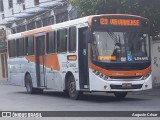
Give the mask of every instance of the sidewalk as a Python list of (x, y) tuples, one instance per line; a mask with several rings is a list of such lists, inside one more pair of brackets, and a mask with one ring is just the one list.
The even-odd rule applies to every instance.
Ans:
[(0, 85), (8, 85), (9, 83), (7, 78), (2, 78), (4, 79), (0, 79)]

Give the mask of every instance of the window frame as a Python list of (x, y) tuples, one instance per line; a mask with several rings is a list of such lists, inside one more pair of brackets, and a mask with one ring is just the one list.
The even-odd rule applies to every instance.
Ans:
[[(56, 53), (58, 51), (56, 50), (56, 46), (57, 44), (56, 44), (56, 31), (51, 31), (46, 33), (46, 52), (47, 54)], [(50, 36), (50, 34), (52, 34), (53, 33), (53, 36)], [(53, 44), (52, 46), (48, 46), (51, 45), (51, 43)], [(50, 47), (53, 48), (51, 51)], [(50, 41), (53, 41), (53, 42), (50, 42)], [(49, 40), (52, 39), (52, 40)], [(52, 38), (51, 38), (52, 37)]]
[[(27, 41), (28, 43), (27, 44), (28, 45), (28, 48), (27, 48), (27, 56), (31, 56), (35, 54), (35, 46), (34, 46), (35, 45), (35, 41), (34, 42), (35, 39), (34, 36), (28, 36), (27, 38), (28, 38), (28, 40)], [(29, 41), (32, 40), (33, 41), (32, 43), (32, 46), (31, 47), (34, 47), (32, 48), (32, 51), (30, 51), (31, 50), (30, 48), (30, 45), (31, 43)], [(29, 39), (30, 38), (32, 37), (33, 39)], [(26, 47), (26, 46), (25, 46)], [(30, 53), (31, 52), (31, 53)]]
[[(68, 41), (68, 28), (64, 28), (62, 29), (58, 29), (57, 32), (57, 53), (67, 53)], [(60, 39), (62, 39), (60, 34), (63, 34), (59, 32), (63, 32), (61, 31), (65, 30), (66, 32), (66, 33), (65, 37), (64, 37), (66, 41), (65, 44), (65, 50), (60, 49), (60, 47), (63, 48), (62, 44)]]
[(40, 3), (40, 1), (38, 0), (34, 0), (34, 5), (39, 5)]
[(17, 0), (17, 4), (21, 4), (25, 2), (24, 0)]
[[(14, 39), (10, 40), (8, 42), (8, 48), (9, 54), (9, 58), (13, 58), (17, 57), (16, 50), (16, 40)], [(13, 43), (12, 44), (12, 42), (13, 42)], [(11, 46), (12, 45), (14, 46)]]
[(16, 43), (17, 49), (16, 47), (17, 53), (17, 57), (21, 57), (25, 55), (24, 52), (24, 38), (18, 38), (17, 40), (16, 38)]
[[(77, 50), (77, 40), (78, 42), (77, 37), (77, 30), (76, 26), (71, 26), (70, 28), (69, 26), (68, 35), (69, 39), (68, 40), (68, 52), (73, 53), (75, 53)], [(71, 46), (70, 41), (72, 43), (73, 40), (70, 40), (74, 38), (70, 36), (72, 35), (76, 35), (74, 36), (75, 38), (74, 37), (75, 41), (75, 42), (73, 46), (75, 45), (75, 46), (74, 50), (71, 50), (70, 47)], [(76, 32), (71, 34), (71, 31), (72, 27), (73, 29), (72, 33), (73, 32), (75, 31)]]
[(13, 0), (8, 0), (8, 3), (9, 9), (12, 8), (13, 8)]
[(0, 12), (3, 12), (4, 10), (4, 4), (2, 0), (0, 0)]

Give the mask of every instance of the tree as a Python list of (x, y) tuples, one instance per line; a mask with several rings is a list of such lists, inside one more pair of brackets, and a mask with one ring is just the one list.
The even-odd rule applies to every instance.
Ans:
[(116, 13), (129, 14), (133, 14), (138, 15), (149, 18), (149, 19), (151, 22), (151, 35), (154, 36), (158, 32), (160, 32), (160, 0), (69, 0), (70, 3), (77, 9), (81, 16), (81, 17), (84, 16), (96, 14), (112, 14)]

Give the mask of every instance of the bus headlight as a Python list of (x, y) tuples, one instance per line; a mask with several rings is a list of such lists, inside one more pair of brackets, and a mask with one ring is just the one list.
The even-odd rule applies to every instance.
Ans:
[(144, 80), (148, 78), (151, 74), (151, 71), (149, 72), (141, 78), (143, 79), (141, 80)]
[(99, 77), (104, 80), (108, 80), (109, 77), (108, 76), (101, 73), (99, 71), (93, 70), (93, 73)]
[(109, 77), (101, 73), (100, 75), (99, 73), (99, 77), (103, 79), (104, 80), (108, 80)]
[(103, 79), (106, 80), (108, 80), (109, 77), (105, 75)]

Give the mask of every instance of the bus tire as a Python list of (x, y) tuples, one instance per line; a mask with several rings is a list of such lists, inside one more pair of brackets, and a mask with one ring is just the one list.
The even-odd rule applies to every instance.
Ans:
[(126, 97), (127, 96), (127, 92), (114, 92), (114, 94), (117, 98), (122, 99)]
[(32, 94), (36, 93), (36, 88), (33, 88), (32, 81), (32, 79), (30, 75), (28, 73), (25, 78), (25, 84), (27, 92), (27, 93)]
[(76, 90), (76, 83), (74, 78), (73, 75), (71, 75), (68, 80), (69, 81), (68, 88), (68, 93), (70, 98), (74, 100), (77, 100), (81, 98), (82, 92)]

